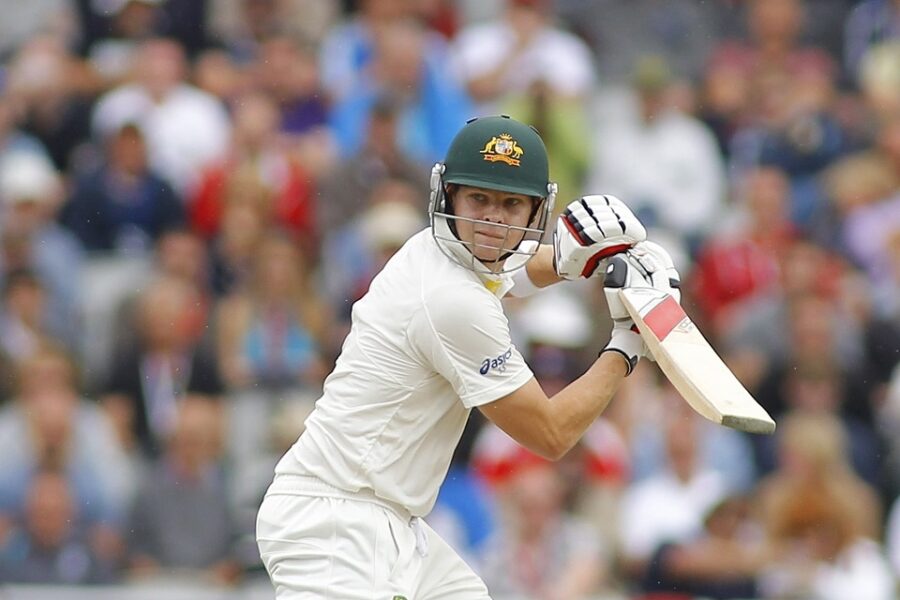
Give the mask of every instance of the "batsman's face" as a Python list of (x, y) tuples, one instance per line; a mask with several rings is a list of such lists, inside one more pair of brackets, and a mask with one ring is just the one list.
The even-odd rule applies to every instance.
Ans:
[(523, 228), (528, 226), (532, 208), (532, 197), (501, 191), (465, 186), (459, 186), (454, 195), (454, 212), (457, 217), (456, 226), (458, 236), (471, 250), (473, 255), (484, 263), (494, 263), (520, 243), (525, 235), (524, 231), (509, 226)]

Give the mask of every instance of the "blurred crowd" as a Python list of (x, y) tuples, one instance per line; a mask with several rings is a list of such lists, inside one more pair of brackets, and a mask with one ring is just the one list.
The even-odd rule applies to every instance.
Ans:
[[(745, 385), (779, 422), (774, 437), (750, 436), (710, 424), (694, 415), (648, 360), (643, 362), (577, 448), (557, 464), (532, 456), (474, 412), (429, 521), (475, 566), (497, 598), (564, 600), (594, 597), (892, 599), (900, 576), (900, 184), (900, 0), (95, 0), (1, 0), (0, 51), (0, 583), (94, 584), (179, 579), (230, 587), (263, 576), (254, 541), (254, 516), (278, 458), (296, 439), (348, 330), (352, 305), (396, 248), (425, 225), (429, 172), (468, 117), (504, 113), (537, 126), (546, 142), (562, 205), (584, 193), (610, 193), (622, 198), (675, 257), (684, 281), (684, 305)], [(514, 336), (548, 395), (562, 388), (591, 362), (610, 331), (600, 283), (587, 280), (507, 304)]]

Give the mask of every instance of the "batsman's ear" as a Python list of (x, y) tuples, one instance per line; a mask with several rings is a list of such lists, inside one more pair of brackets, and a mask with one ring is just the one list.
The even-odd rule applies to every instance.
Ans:
[(628, 266), (624, 259), (614, 256), (609, 259), (604, 280), (604, 288), (622, 288), (626, 285), (628, 270)]

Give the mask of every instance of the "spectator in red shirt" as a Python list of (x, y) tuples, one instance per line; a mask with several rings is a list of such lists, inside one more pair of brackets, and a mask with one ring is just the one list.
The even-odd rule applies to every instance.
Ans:
[(700, 250), (692, 278), (694, 284), (693, 291), (697, 301), (711, 325), (711, 333), (718, 333), (728, 324), (730, 311), (742, 301), (769, 289), (779, 281), (779, 257), (797, 236), (789, 215), (789, 183), (783, 171), (774, 167), (758, 167), (748, 174), (745, 186), (744, 211), (734, 226), (726, 227), (721, 234), (709, 240)]
[(189, 219), (193, 229), (208, 239), (213, 238), (218, 232), (225, 205), (231, 202), (251, 203), (260, 213), (265, 223), (290, 231), (304, 242), (304, 246), (314, 247), (313, 241), (316, 236), (314, 210), (314, 187), (310, 177), (298, 161), (294, 159), (278, 134), (279, 118), (278, 108), (272, 99), (260, 93), (250, 92), (235, 103), (233, 140), (227, 159), (207, 169), (189, 203)]

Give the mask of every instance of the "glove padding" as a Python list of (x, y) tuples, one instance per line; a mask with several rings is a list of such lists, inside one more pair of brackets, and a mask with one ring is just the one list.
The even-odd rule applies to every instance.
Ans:
[(604, 291), (613, 325), (609, 343), (601, 352), (616, 351), (624, 356), (628, 364), (628, 370), (626, 375), (631, 373), (641, 357), (646, 356), (652, 360), (633, 320), (619, 297), (618, 290), (628, 287), (650, 287), (666, 292), (680, 302), (680, 277), (668, 252), (655, 242), (644, 241), (622, 254), (614, 257), (609, 261), (604, 282)]
[(593, 276), (602, 260), (627, 250), (646, 239), (646, 230), (626, 205), (613, 195), (590, 195), (571, 202), (559, 216), (554, 234), (554, 266), (558, 276), (571, 280)]

